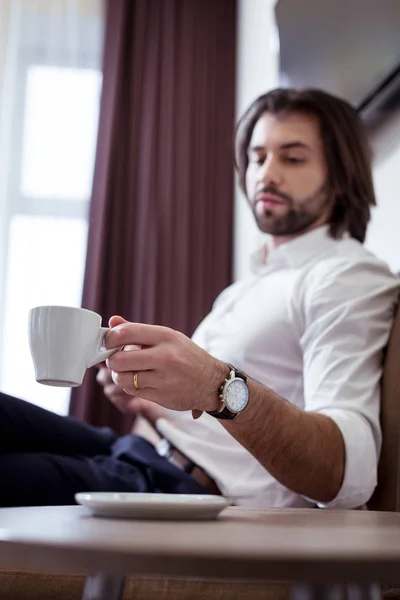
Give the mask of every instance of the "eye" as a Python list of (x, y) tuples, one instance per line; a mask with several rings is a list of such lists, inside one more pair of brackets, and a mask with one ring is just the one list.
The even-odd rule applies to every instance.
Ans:
[(288, 156), (283, 159), (285, 163), (295, 165), (303, 164), (305, 162), (305, 158), (293, 157)]

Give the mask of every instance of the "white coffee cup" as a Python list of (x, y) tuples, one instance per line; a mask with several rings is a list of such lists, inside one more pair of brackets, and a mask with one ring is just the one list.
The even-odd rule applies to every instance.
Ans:
[(36, 381), (49, 386), (74, 387), (81, 385), (87, 368), (104, 361), (119, 349), (105, 350), (103, 344), (104, 336), (110, 329), (101, 326), (101, 316), (89, 310), (75, 307), (59, 306), (40, 306), (29, 310), (29, 343), (34, 365)]

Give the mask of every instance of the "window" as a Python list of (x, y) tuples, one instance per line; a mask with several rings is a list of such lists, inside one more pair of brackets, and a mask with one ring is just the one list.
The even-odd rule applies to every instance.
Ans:
[(22, 163), (20, 186), (21, 195), (28, 199), (51, 199), (55, 201), (62, 199), (70, 201), (87, 201), (91, 191), (93, 164), (97, 127), (101, 77), (98, 71), (91, 69), (34, 65), (27, 68), (25, 101)]
[[(97, 135), (101, 86), (101, 73), (98, 66), (101, 34), (101, 12), (92, 18), (86, 16), (79, 21), (80, 33), (86, 44), (84, 51), (75, 48), (73, 53), (66, 53), (65, 49), (57, 46), (57, 36), (50, 36), (52, 43), (44, 52), (40, 30), (44, 33), (46, 26), (45, 16), (32, 21), (32, 15), (24, 15), (19, 31), (35, 26), (39, 31), (37, 36), (21, 35), (15, 69), (13, 106), (9, 110), (12, 121), (12, 133), (8, 147), (10, 157), (4, 205), (5, 220), (3, 224), (4, 238), (0, 243), (0, 318), (2, 325), (0, 351), (0, 390), (30, 401), (61, 414), (68, 413), (69, 390), (64, 388), (51, 388), (35, 383), (27, 336), (28, 311), (31, 307), (42, 304), (80, 305), (86, 249), (88, 204), (91, 190)], [(57, 24), (61, 27), (63, 19), (60, 14)], [(91, 47), (88, 43), (90, 39), (95, 40)], [(85, 36), (85, 27), (90, 29)]]

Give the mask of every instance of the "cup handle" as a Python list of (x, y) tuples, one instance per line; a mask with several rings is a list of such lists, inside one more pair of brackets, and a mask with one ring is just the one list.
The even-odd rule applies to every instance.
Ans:
[(105, 361), (109, 357), (120, 349), (120, 347), (107, 350), (102, 350), (102, 346), (106, 333), (111, 329), (107, 327), (100, 327), (98, 334), (98, 338), (96, 343), (96, 347), (95, 356), (91, 357), (87, 366), (88, 368)]

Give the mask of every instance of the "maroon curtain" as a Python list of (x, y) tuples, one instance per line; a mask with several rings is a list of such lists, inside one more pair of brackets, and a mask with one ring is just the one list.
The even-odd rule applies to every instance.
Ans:
[[(107, 5), (102, 99), (92, 201), (90, 209), (88, 249), (82, 306), (100, 312), (105, 323), (112, 314), (119, 314), (132, 321), (166, 325), (190, 335), (209, 310), (216, 295), (231, 282), (233, 195), (232, 144), (234, 120), (236, 20), (236, 0), (108, 0)], [(70, 413), (96, 425), (109, 425), (122, 434), (132, 425), (105, 398), (95, 382), (95, 371), (87, 372), (83, 386), (73, 391)]]

